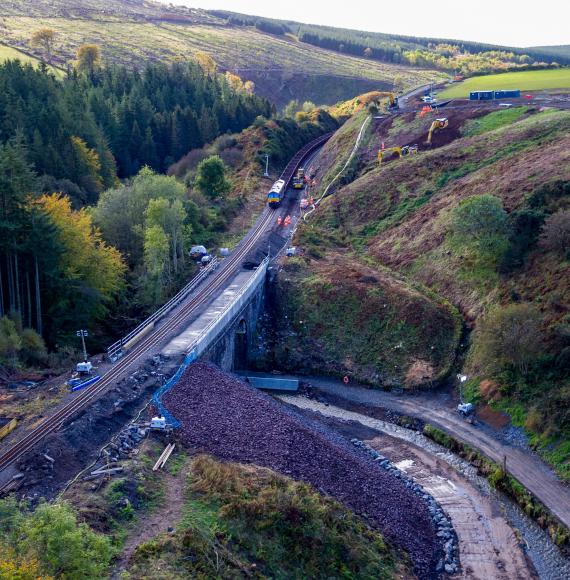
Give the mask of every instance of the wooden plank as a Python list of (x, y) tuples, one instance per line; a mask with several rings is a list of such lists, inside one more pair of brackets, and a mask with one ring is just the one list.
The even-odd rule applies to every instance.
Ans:
[(157, 471), (160, 468), (161, 464), (162, 461), (170, 446), (170, 444), (166, 446), (153, 467), (153, 471)]
[(167, 445), (161, 454), (157, 461), (153, 467), (153, 471), (157, 471), (157, 470), (162, 468), (170, 456), (175, 446), (173, 443)]
[(170, 449), (166, 454), (162, 461), (160, 468), (163, 468), (173, 451), (175, 446), (174, 444), (171, 444)]
[(99, 475), (116, 473), (121, 472), (123, 471), (123, 467), (117, 467), (113, 468), (104, 468), (96, 470), (91, 472), (91, 475)]

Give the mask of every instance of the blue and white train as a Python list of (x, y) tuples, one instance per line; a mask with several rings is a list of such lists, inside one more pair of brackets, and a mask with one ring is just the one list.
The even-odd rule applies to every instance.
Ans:
[(283, 198), (285, 191), (285, 181), (282, 179), (278, 179), (273, 185), (267, 196), (267, 200), (268, 204), (271, 208), (275, 208), (279, 206)]

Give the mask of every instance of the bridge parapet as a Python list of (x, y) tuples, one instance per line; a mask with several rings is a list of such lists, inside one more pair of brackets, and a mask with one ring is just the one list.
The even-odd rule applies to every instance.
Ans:
[(188, 297), (188, 295), (201, 285), (202, 281), (206, 278), (218, 267), (219, 263), (218, 259), (214, 258), (208, 266), (202, 270), (184, 287), (172, 298), (165, 304), (125, 336), (107, 348), (107, 356), (111, 362), (115, 362), (122, 357), (125, 351), (127, 350), (152, 330), (156, 322), (166, 315)]
[(252, 273), (244, 272), (237, 274), (233, 281), (227, 286), (225, 291), (214, 300), (199, 317), (188, 325), (186, 329), (168, 343), (162, 350), (163, 354), (170, 356), (188, 355), (194, 352), (196, 359), (200, 356), (223, 335), (236, 317), (245, 307), (264, 282), (270, 258), (265, 258), (257, 268)]
[(197, 358), (211, 345), (212, 345), (232, 322), (236, 316), (240, 313), (260, 286), (264, 282), (269, 262), (269, 257), (266, 257), (257, 268), (252, 276), (242, 287), (235, 296), (233, 301), (227, 305), (223, 312), (204, 329), (190, 350), (195, 352)]

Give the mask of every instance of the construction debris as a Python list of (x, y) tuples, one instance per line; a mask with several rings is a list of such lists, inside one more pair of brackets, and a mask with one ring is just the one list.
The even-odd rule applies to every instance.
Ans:
[(153, 471), (157, 471), (158, 469), (162, 469), (166, 463), (172, 453), (174, 449), (175, 445), (174, 443), (169, 443), (166, 447), (153, 467)]
[(123, 467), (119, 467), (103, 469), (98, 469), (94, 471), (91, 472), (91, 475), (96, 475), (113, 474), (118, 473), (123, 471)]

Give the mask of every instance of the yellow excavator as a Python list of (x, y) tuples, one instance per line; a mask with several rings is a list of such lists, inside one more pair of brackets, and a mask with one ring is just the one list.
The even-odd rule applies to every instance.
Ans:
[(433, 121), (431, 125), (428, 133), (427, 144), (431, 144), (433, 133), (439, 130), (446, 128), (448, 125), (448, 118), (438, 118)]
[(397, 109), (399, 108), (398, 99), (393, 93), (389, 93), (389, 109)]
[(383, 149), (379, 150), (377, 157), (380, 165), (385, 155), (392, 154), (397, 154), (399, 158), (411, 154), (416, 154), (418, 151), (418, 145), (408, 145), (401, 147), (397, 146)]

